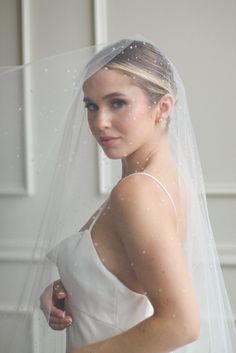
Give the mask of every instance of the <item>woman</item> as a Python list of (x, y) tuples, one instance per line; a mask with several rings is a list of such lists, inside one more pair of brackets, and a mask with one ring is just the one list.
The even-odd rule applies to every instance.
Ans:
[[(83, 87), (84, 99), (90, 130), (96, 140), (110, 159), (122, 159), (122, 177), (113, 188), (101, 209), (75, 234), (64, 240), (47, 255), (57, 265), (61, 280), (54, 283), (53, 300), (50, 299), (51, 285), (41, 295), (41, 307), (49, 316), (49, 323), (53, 329), (67, 328), (67, 353), (101, 352), (128, 353), (170, 352), (182, 347), (181, 352), (229, 352), (230, 343), (216, 351), (212, 333), (221, 332), (212, 324), (211, 317), (204, 318), (206, 306), (212, 310), (211, 305), (205, 295), (209, 288), (207, 263), (200, 270), (194, 265), (212, 260), (205, 255), (210, 249), (201, 250), (208, 230), (203, 218), (204, 200), (198, 197), (202, 191), (201, 177), (196, 170), (197, 158), (191, 128), (187, 120), (188, 114), (183, 88), (173, 66), (157, 48), (145, 41), (134, 40), (128, 43), (121, 41), (102, 50), (87, 65)], [(59, 299), (65, 299), (66, 316), (63, 309), (57, 308)], [(198, 275), (207, 273), (202, 283), (207, 287), (202, 289)], [(118, 48), (122, 48), (110, 58), (109, 54)], [(214, 300), (224, 300), (218, 292)], [(190, 141), (193, 151), (187, 150)], [(223, 311), (218, 316), (222, 323)], [(199, 234), (197, 242), (194, 231)], [(200, 236), (203, 228), (206, 234)], [(192, 252), (196, 245), (196, 255)]]

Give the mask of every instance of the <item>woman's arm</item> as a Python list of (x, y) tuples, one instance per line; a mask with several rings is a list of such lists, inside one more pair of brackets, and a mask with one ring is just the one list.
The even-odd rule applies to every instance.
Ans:
[(117, 230), (117, 234), (123, 243), (128, 257), (139, 280), (154, 308), (154, 314), (132, 328), (123, 333), (105, 340), (101, 342), (75, 349), (70, 353), (159, 353), (170, 352), (195, 340), (199, 335), (199, 311), (182, 250), (182, 245), (178, 237), (174, 210), (167, 196), (153, 183), (142, 178), (132, 177), (123, 181), (114, 188), (111, 194), (111, 209), (113, 220)]

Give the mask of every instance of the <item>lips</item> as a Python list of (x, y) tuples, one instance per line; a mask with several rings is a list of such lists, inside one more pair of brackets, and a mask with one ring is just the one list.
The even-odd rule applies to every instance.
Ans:
[(116, 142), (118, 139), (118, 137), (107, 136), (105, 137), (101, 137), (100, 139), (101, 145), (105, 147), (109, 147), (116, 143)]

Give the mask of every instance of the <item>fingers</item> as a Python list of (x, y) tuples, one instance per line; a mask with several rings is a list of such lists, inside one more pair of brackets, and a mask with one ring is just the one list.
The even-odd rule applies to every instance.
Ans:
[(61, 281), (62, 280), (58, 280), (53, 283), (53, 293), (54, 297), (56, 297), (58, 299), (62, 299), (66, 298), (67, 294), (65, 289)]
[(62, 330), (72, 324), (72, 316), (66, 315), (65, 311), (65, 307), (64, 300), (67, 296), (67, 293), (61, 281), (57, 280), (52, 284), (47, 287), (42, 294), (40, 298), (40, 307), (44, 314), (47, 320), (50, 327), (55, 330)]
[(49, 325), (52, 329), (57, 330), (62, 330), (72, 325), (72, 317), (68, 315), (65, 314), (65, 311), (63, 311), (54, 306), (52, 306), (49, 314), (45, 315)]
[(52, 315), (50, 315), (49, 320), (49, 325), (52, 329), (57, 330), (62, 330), (72, 325), (72, 318), (69, 316), (65, 316), (62, 318), (57, 317)]
[(62, 318), (62, 320), (65, 316), (65, 311), (64, 302), (63, 305), (61, 303), (59, 307), (58, 308), (57, 301), (56, 304), (55, 302), (53, 306), (52, 303), (49, 311), (49, 313), (52, 317), (53, 316), (60, 318)]
[(50, 324), (49, 322), (49, 326), (54, 330), (63, 330), (68, 326), (66, 326), (63, 324)]

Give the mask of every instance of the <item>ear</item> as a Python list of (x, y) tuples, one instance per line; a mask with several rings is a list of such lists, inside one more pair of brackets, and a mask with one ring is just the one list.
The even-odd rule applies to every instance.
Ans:
[(160, 121), (162, 121), (168, 118), (175, 104), (175, 98), (169, 93), (167, 93), (160, 99), (157, 105), (156, 114), (156, 122), (159, 122), (160, 119), (163, 119)]

